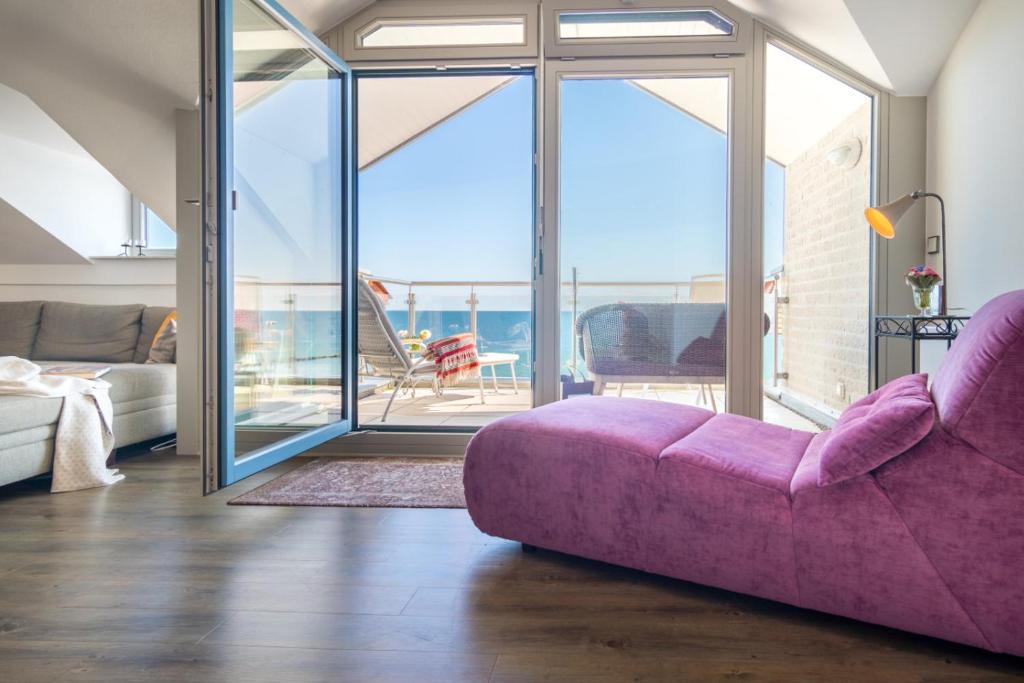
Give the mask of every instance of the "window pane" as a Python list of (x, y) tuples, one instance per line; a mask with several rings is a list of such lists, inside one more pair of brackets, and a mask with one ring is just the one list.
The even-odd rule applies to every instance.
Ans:
[(628, 38), (669, 38), (703, 36), (728, 36), (733, 34), (733, 26), (731, 22), (710, 10), (635, 11), (621, 11), (591, 12), (567, 12), (559, 15), (559, 38), (571, 40)]
[[(533, 324), (531, 286), (533, 214), (533, 78), (523, 74), (449, 75), (358, 78), (359, 216), (359, 261), (363, 279), (375, 292), (361, 286), (357, 334), (360, 362), (358, 418), (361, 426), (414, 426), (418, 429), (478, 427), (507, 414), (530, 409)], [(402, 381), (409, 362), (422, 362), (426, 343), (457, 334), (470, 334), (477, 347), (484, 382), (473, 376), (442, 379), (445, 386), (434, 385), (432, 370)], [(400, 338), (409, 360), (389, 348), (388, 339)]]
[(163, 249), (172, 250), (176, 249), (176, 232), (151, 210), (147, 207), (145, 211), (146, 237), (146, 246), (150, 249)]
[(864, 220), (863, 209), (871, 204), (872, 99), (807, 62), (771, 44), (766, 53), (766, 102), (764, 210), (764, 310), (772, 321), (772, 332), (764, 340), (765, 421), (811, 430), (828, 423), (844, 408), (869, 392), (870, 260), (871, 233)]
[(591, 78), (562, 80), (560, 91), (561, 374), (563, 395), (608, 393), (724, 409), (726, 373), (726, 303), (729, 170), (728, 110), (729, 78), (674, 77), (670, 78)]
[(311, 430), (343, 419), (342, 348), (342, 83), (341, 76), (251, 1), (235, 0), (233, 181), (238, 203), (234, 216), (233, 270), (234, 280), (234, 397), (237, 459), (282, 436), (274, 429)]
[(502, 17), (498, 18), (475, 18), (463, 20), (409, 20), (377, 21), (360, 35), (360, 46), (369, 48), (390, 47), (394, 48), (443, 46), (525, 45), (525, 19), (521, 17)]

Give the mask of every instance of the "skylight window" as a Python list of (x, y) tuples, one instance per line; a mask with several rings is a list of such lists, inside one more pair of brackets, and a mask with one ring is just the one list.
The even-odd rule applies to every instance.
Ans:
[(654, 40), (668, 38), (687, 38), (709, 36), (731, 36), (734, 32), (734, 24), (712, 10), (676, 10), (654, 11), (613, 10), (607, 11), (563, 12), (558, 15), (558, 39), (571, 41), (638, 39)]
[(408, 48), (524, 45), (526, 41), (526, 17), (474, 17), (463, 19), (383, 19), (375, 21), (358, 33), (359, 46), (365, 48)]

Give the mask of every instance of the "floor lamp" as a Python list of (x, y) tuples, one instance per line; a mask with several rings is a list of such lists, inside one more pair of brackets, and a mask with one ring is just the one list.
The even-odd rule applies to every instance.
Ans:
[(923, 191), (916, 191), (887, 204), (865, 209), (865, 218), (876, 233), (887, 239), (891, 239), (896, 235), (895, 226), (916, 200), (928, 197), (937, 199), (940, 205), (941, 227), (941, 260), (942, 292), (940, 310), (939, 314), (943, 316), (947, 315), (948, 289), (948, 279), (946, 259), (946, 217), (944, 201), (940, 195)]

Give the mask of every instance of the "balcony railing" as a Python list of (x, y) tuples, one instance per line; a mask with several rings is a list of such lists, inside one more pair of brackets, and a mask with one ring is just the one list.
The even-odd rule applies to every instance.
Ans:
[[(417, 295), (426, 289), (462, 290), (467, 294), (464, 303), (468, 312), (468, 331), (478, 337), (481, 305), (481, 290), (518, 289), (529, 291), (533, 284), (530, 280), (412, 280), (374, 275), (373, 279), (381, 282), (393, 289), (400, 288), (406, 297), (401, 302), (405, 307), (408, 328), (413, 335), (417, 329), (417, 308), (421, 302)], [(572, 279), (561, 281), (562, 291), (567, 297), (563, 304), (563, 310), (571, 314), (570, 329), (574, 329), (582, 298), (601, 298), (594, 290), (605, 290), (625, 292), (658, 292), (651, 300), (669, 303), (686, 303), (689, 299), (695, 280), (630, 281), (622, 280), (580, 280), (574, 271)], [(247, 288), (252, 287), (264, 292), (279, 290), (272, 295), (293, 320), (297, 311), (303, 310), (303, 301), (310, 299), (299, 292), (306, 290), (341, 286), (338, 282), (273, 281), (267, 282), (239, 280), (237, 286)], [(780, 314), (786, 300), (778, 295), (782, 273), (780, 268), (766, 277), (765, 308), (772, 318), (771, 366), (767, 376), (773, 386), (786, 377), (779, 367), (782, 352)], [(322, 356), (306, 357), (300, 354), (287, 354), (296, 362), (320, 360)], [(569, 365), (574, 371), (577, 360), (574, 342), (570, 347)]]

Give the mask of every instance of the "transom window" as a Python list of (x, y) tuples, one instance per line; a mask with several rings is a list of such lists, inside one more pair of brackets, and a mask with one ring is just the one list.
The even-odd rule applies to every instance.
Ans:
[(482, 17), (439, 19), (378, 19), (357, 33), (358, 45), (364, 48), (385, 48), (495, 46), (525, 45), (526, 41), (526, 16)]
[(628, 39), (684, 38), (706, 36), (732, 36), (734, 31), (733, 23), (712, 10), (675, 10), (653, 11), (623, 10), (563, 12), (558, 14), (558, 36), (560, 40), (574, 41)]

